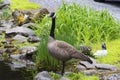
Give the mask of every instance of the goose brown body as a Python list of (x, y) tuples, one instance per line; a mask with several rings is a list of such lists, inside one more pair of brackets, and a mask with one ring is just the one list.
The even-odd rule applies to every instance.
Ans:
[(92, 63), (91, 59), (82, 53), (80, 52), (71, 45), (64, 41), (56, 40), (54, 36), (55, 24), (55, 17), (56, 19), (55, 14), (54, 12), (50, 14), (50, 16), (52, 19), (52, 24), (50, 32), (50, 35), (48, 41), (47, 48), (50, 54), (55, 58), (63, 62), (63, 65), (61, 73), (63, 76), (64, 72), (65, 62), (71, 59), (72, 58), (81, 59), (79, 60), (88, 61), (90, 63)]
[(64, 41), (57, 40), (53, 39), (55, 38), (49, 37), (48, 46), (48, 50), (51, 55), (57, 59), (63, 61), (67, 61), (72, 58), (80, 59), (86, 61), (90, 62), (91, 64), (92, 62), (89, 57), (88, 57), (82, 53), (80, 52), (71, 45)]

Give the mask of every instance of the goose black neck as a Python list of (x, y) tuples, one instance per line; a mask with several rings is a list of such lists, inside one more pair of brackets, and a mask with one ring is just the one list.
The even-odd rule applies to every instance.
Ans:
[(52, 18), (52, 25), (51, 28), (50, 35), (53, 39), (55, 36), (54, 36), (55, 24), (55, 18), (56, 17)]

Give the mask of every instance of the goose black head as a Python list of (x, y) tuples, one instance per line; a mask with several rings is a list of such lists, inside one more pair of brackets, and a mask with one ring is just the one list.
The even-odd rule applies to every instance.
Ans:
[(54, 18), (56, 17), (55, 12), (51, 12), (49, 15), (49, 17)]
[(102, 44), (102, 50), (106, 50), (107, 48), (106, 49), (106, 45), (103, 41)]

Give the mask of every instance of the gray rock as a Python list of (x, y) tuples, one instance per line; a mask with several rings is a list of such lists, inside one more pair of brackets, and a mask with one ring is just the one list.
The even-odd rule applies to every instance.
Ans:
[(65, 77), (61, 77), (60, 80), (70, 80), (70, 79)]
[(24, 36), (28, 36), (35, 35), (35, 34), (31, 29), (24, 27), (17, 27), (10, 29), (6, 30), (6, 36), (8, 37), (12, 37), (16, 35), (16, 34), (20, 34)]
[(0, 2), (0, 9), (4, 9), (2, 8), (8, 9), (10, 4), (10, 0), (2, 0), (4, 1)]
[(97, 73), (97, 71), (95, 70), (85, 70), (84, 73), (86, 75), (92, 75)]
[(10, 65), (11, 70), (15, 71), (17, 69), (21, 68), (25, 68), (26, 66), (26, 64), (20, 61), (15, 60), (17, 61), (12, 61), (12, 63), (8, 63), (9, 67)]
[(10, 0), (3, 0), (3, 3), (6, 4), (10, 5), (11, 4)]
[(115, 66), (110, 64), (95, 64), (95, 66), (97, 69), (101, 69), (108, 70), (115, 71), (119, 68)]
[(94, 65), (89, 63), (89, 62), (84, 61), (80, 61), (80, 65), (82, 65), (86, 67), (88, 69), (94, 69), (96, 67)]
[(29, 42), (39, 42), (40, 40), (41, 39), (37, 36), (29, 36), (28, 39)]
[(87, 69), (85, 67), (81, 65), (77, 65), (76, 68), (77, 66), (78, 71), (85, 70)]
[(5, 27), (0, 27), (0, 32), (1, 32), (5, 33), (7, 28)]
[(33, 23), (28, 23), (21, 26), (24, 27), (25, 27), (33, 29), (35, 28), (35, 24)]
[(13, 39), (18, 41), (21, 42), (27, 41), (27, 38), (19, 34), (18, 34), (14, 37), (13, 38)]
[(23, 59), (24, 57), (24, 55), (20, 54), (14, 54), (9, 56), (12, 58), (17, 59)]
[(114, 73), (116, 74), (111, 74), (107, 76), (105, 76), (104, 75), (103, 80), (120, 80), (120, 73)]
[(27, 55), (31, 54), (30, 55), (37, 52), (37, 47), (31, 46), (24, 46), (19, 49), (22, 55), (23, 54), (29, 54)]
[(5, 23), (1, 23), (0, 27), (6, 27), (8, 29), (12, 27), (13, 23), (14, 22), (3, 22)]
[(47, 71), (41, 71), (43, 72), (38, 73), (33, 80), (53, 80)]

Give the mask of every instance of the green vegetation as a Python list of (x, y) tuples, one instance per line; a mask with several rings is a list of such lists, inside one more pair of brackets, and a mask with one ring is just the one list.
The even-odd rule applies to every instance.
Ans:
[(10, 10), (6, 9), (3, 9), (2, 12), (4, 13), (0, 14), (0, 19), (9, 20), (11, 15)]
[[(75, 3), (71, 5), (65, 4), (63, 4), (63, 6), (59, 8), (56, 14), (57, 14), (56, 27), (55, 31), (55, 35), (56, 39), (64, 40), (65, 41), (71, 44), (77, 48), (80, 44), (88, 45), (92, 46), (94, 51), (98, 48), (96, 48), (96, 44), (97, 46), (103, 41), (108, 43), (107, 44), (109, 44), (110, 41), (114, 40), (120, 37), (120, 29), (119, 25), (120, 23), (113, 18), (108, 12), (109, 11), (105, 10), (97, 11), (97, 10), (85, 7), (84, 7), (77, 5)], [(38, 21), (37, 25), (40, 26), (35, 32), (39, 35), (41, 36), (42, 40), (38, 50), (39, 50), (37, 56), (37, 60), (36, 58), (37, 63), (43, 63), (45, 64), (44, 67), (50, 66), (49, 67), (53, 68), (53, 66), (57, 66), (58, 64), (58, 62), (49, 55), (46, 48), (47, 40), (51, 26), (51, 19), (46, 16), (41, 22)], [(106, 57), (107, 58), (99, 58), (98, 60), (102, 61), (100, 62), (105, 62), (109, 61), (110, 63), (110, 60), (105, 60), (107, 59), (111, 59)], [(110, 47), (110, 49), (113, 51), (111, 52), (108, 51), (109, 56), (107, 57), (111, 57), (109, 55), (113, 54), (113, 55), (115, 54), (112, 49), (115, 49), (112, 47)], [(115, 57), (119, 54), (117, 52)], [(118, 58), (114, 60), (118, 60)], [(114, 44), (109, 45), (111, 46), (112, 45)], [(115, 44), (114, 48), (116, 46)], [(110, 46), (108, 45), (108, 47)], [(100, 47), (99, 49), (101, 49)]]
[[(107, 48), (108, 52), (107, 56), (103, 57), (97, 57), (97, 60), (103, 63), (116, 64), (114, 65), (120, 66), (120, 39), (117, 39), (109, 42), (107, 42), (106, 46), (107, 44)], [(95, 44), (93, 44), (92, 47), (94, 48), (92, 48), (94, 52), (97, 50), (101, 49), (101, 44), (99, 43)], [(96, 45), (97, 45), (97, 46), (96, 47)], [(99, 46), (98, 47), (98, 45), (99, 45)]]
[[(71, 80), (99, 80), (99, 77), (95, 76), (96, 75), (88, 76), (84, 75), (82, 72), (76, 73), (71, 73), (73, 72), (66, 74), (65, 77), (70, 79)], [(54, 80), (59, 80), (61, 77), (61, 75), (56, 74), (52, 72), (50, 72), (50, 74)]]
[(23, 9), (21, 10), (27, 9), (31, 9), (40, 8), (40, 5), (36, 3), (32, 2), (29, 2), (29, 0), (23, 0), (25, 1), (21, 0), (17, 1), (19, 0), (11, 0), (12, 2), (11, 6), (10, 7), (12, 10), (17, 9)]
[(3, 0), (0, 0), (1, 3)]
[(72, 80), (98, 80), (100, 79), (96, 76), (95, 75), (91, 76), (86, 76), (82, 73), (81, 72), (77, 73), (72, 73), (65, 75)]

